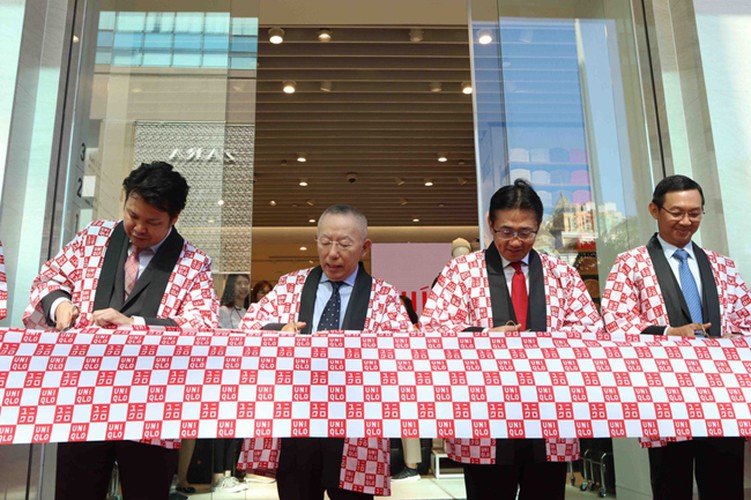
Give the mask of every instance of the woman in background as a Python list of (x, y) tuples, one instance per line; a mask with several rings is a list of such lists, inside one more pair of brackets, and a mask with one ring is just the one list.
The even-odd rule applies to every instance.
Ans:
[(253, 287), (251, 294), (251, 303), (256, 303), (260, 301), (264, 297), (273, 289), (273, 285), (269, 281), (263, 280), (257, 282)]
[(244, 274), (230, 274), (227, 279), (223, 294), (220, 302), (221, 306), (219, 312), (219, 327), (225, 329), (237, 329), (241, 321), (245, 314), (250, 303), (250, 280), (248, 275)]

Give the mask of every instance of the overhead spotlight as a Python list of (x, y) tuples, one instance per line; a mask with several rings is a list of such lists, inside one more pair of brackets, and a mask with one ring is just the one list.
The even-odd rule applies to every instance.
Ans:
[(321, 81), (320, 86), (320, 90), (324, 92), (331, 92), (333, 89), (333, 85), (332, 81)]
[(316, 219), (315, 218), (311, 218), (307, 221), (310, 223), (316, 223)]
[(472, 94), (473, 90), (472, 85), (468, 82), (462, 82), (461, 85), (462, 93), (467, 95)]
[(491, 43), (492, 41), (493, 43), (493, 37), (491, 31), (484, 29), (478, 32), (477, 42), (482, 45), (486, 45)]
[(307, 187), (308, 185), (308, 183), (306, 179), (300, 179), (298, 183), (299, 186), (303, 187)]
[(437, 93), (442, 91), (442, 84), (439, 82), (430, 82), (429, 87), (431, 92)]
[(409, 30), (410, 41), (413, 42), (419, 42), (423, 41), (424, 33), (423, 29), (417, 28), (413, 28)]
[(308, 206), (313, 207), (315, 204), (313, 200), (307, 200), (306, 203)]
[(269, 205), (273, 207), (277, 205), (276, 201), (274, 200), (270, 200), (269, 203)]
[(408, 200), (405, 198), (400, 198), (400, 205), (403, 206), (407, 205), (408, 204)]
[(297, 162), (303, 163), (307, 161), (307, 159), (305, 153), (298, 153), (297, 156)]
[(438, 162), (444, 163), (448, 161), (447, 153), (439, 153), (437, 157)]
[(330, 42), (332, 38), (332, 33), (330, 29), (326, 28), (321, 28), (317, 33), (318, 40), (321, 42)]
[(283, 29), (278, 27), (273, 27), (268, 30), (269, 38), (269, 42), (273, 44), (279, 44), (283, 43), (284, 39), (284, 35), (285, 33)]
[(430, 179), (425, 179), (424, 185), (427, 187), (432, 187), (434, 184), (432, 180)]
[(396, 177), (395, 180), (395, 182), (397, 186), (401, 186), (405, 184), (405, 182), (402, 178)]
[(466, 162), (463, 160), (459, 160), (458, 163), (459, 166), (464, 166)]
[(219, 206), (223, 206), (225, 202), (224, 201), (223, 199), (219, 199), (217, 202), (218, 207)]
[(283, 92), (287, 94), (291, 94), (295, 93), (296, 89), (296, 83), (293, 81), (286, 81), (284, 82), (283, 83)]
[(307, 247), (306, 246), (302, 246), (298, 249), (301, 251), (307, 251)]
[(412, 221), (414, 223), (419, 223), (420, 221), (420, 219), (418, 218), (413, 218)]

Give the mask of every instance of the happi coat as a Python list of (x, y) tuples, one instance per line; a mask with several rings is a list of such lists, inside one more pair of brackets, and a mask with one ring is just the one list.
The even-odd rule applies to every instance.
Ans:
[[(608, 278), (602, 297), (601, 310), (607, 332), (662, 334), (668, 325), (680, 326), (691, 323), (690, 314), (677, 280), (668, 263), (658, 239), (654, 236), (646, 246), (641, 246), (618, 255)], [(708, 335), (717, 338), (725, 333), (751, 333), (751, 294), (732, 260), (711, 250), (701, 248), (694, 244), (694, 250), (702, 281), (702, 307), (705, 322), (712, 322)], [(642, 447), (661, 446), (675, 438), (654, 440), (642, 440)], [(716, 286), (705, 286), (712, 283)]]
[[(310, 334), (317, 287), (322, 275), (321, 266), (298, 271), (282, 276), (273, 290), (257, 303), (251, 304), (241, 325), (242, 330), (276, 329), (291, 321), (304, 321), (308, 323), (299, 334)], [(411, 323), (401, 303), (397, 290), (389, 284), (368, 275), (361, 263), (342, 324), (342, 330), (361, 330), (365, 332), (409, 332), (412, 328)], [(388, 439), (370, 438), (345, 438), (339, 480), (339, 488), (379, 496), (390, 495), (390, 452)], [(278, 468), (281, 442), (279, 438), (256, 439), (244, 439), (238, 465), (238, 469), (269, 475)]]
[[(422, 313), (421, 322), (426, 330), (447, 328), (462, 329), (490, 328), (504, 325), (505, 321), (494, 320), (491, 286), (496, 290), (496, 306), (510, 301), (500, 256), (492, 243), (488, 249), (458, 257), (449, 262), (443, 270), (429, 296)], [(602, 329), (601, 318), (577, 271), (567, 264), (549, 255), (537, 253), (533, 250), (530, 254), (529, 265), (529, 318), (545, 315), (545, 324), (542, 329), (558, 332), (594, 333)], [(462, 463), (483, 464), (494, 464), (496, 459), (496, 439), (446, 439), (445, 449), (451, 459)], [(546, 439), (545, 452), (548, 461), (570, 461), (578, 459), (580, 454), (578, 439)], [(492, 284), (489, 280), (489, 269), (494, 278)]]

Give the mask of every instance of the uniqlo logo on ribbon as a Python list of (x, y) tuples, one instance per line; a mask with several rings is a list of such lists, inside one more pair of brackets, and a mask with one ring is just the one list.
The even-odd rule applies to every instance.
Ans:
[(311, 385), (328, 385), (328, 372), (324, 371), (311, 371)]
[(143, 435), (144, 439), (159, 439), (161, 435), (162, 425), (162, 421), (145, 421), (143, 429)]
[(60, 405), (55, 408), (54, 423), (59, 424), (64, 424), (71, 423), (72, 421), (74, 409), (74, 405)]
[(345, 437), (346, 433), (346, 421), (343, 419), (328, 419), (328, 437), (333, 438), (341, 438)]
[(34, 426), (34, 429), (32, 437), (32, 443), (46, 443), (50, 441), (52, 429), (52, 424), (39, 424)]
[(211, 369), (207, 369), (204, 373), (204, 385), (217, 385), (221, 384), (222, 378), (222, 370)]
[(503, 398), (504, 402), (517, 402), (521, 401), (521, 397), (520, 388), (515, 386), (503, 386)]
[(109, 416), (110, 404), (93, 404), (91, 412), (91, 422), (104, 422), (109, 420)]
[(383, 402), (382, 405), (382, 418), (387, 420), (392, 419), (400, 419), (400, 404), (396, 402)]
[(490, 432), (489, 421), (485, 420), (472, 420), (472, 434), (473, 438), (490, 438)]
[(235, 430), (236, 422), (233, 420), (219, 420), (217, 426), (217, 438), (235, 438)]
[(440, 419), (436, 421), (436, 425), (438, 437), (447, 439), (455, 437), (455, 432), (454, 421), (449, 419)]
[(707, 430), (707, 437), (724, 437), (724, 431), (721, 420), (713, 419), (709, 419), (705, 421)]
[(363, 383), (363, 376), (361, 372), (347, 371), (345, 375), (345, 381), (347, 386), (362, 385)]
[(417, 400), (416, 387), (412, 386), (399, 386), (399, 400), (405, 402), (413, 402)]
[(20, 406), (19, 411), (17, 422), (20, 425), (28, 425), (36, 423), (37, 407), (33, 406)]
[(172, 357), (163, 356), (159, 356), (154, 359), (153, 370), (170, 370), (172, 362)]
[(376, 359), (362, 359), (363, 372), (375, 372), (380, 371), (380, 361)]
[(255, 402), (239, 402), (237, 412), (238, 419), (251, 419), (255, 418)]
[(177, 420), (181, 419), (182, 415), (182, 402), (168, 402), (164, 405), (163, 418), (165, 420)]
[(551, 439), (558, 438), (560, 434), (559, 431), (558, 422), (555, 420), (541, 420), (542, 436), (544, 438)]
[(147, 401), (150, 403), (159, 402), (164, 402), (166, 398), (166, 386), (150, 386), (148, 389)]
[(130, 371), (135, 370), (137, 362), (137, 358), (134, 356), (125, 356), (120, 358), (118, 368), (121, 371)]
[(168, 377), (168, 385), (181, 385), (185, 384), (187, 376), (187, 370), (170, 370)]
[(133, 376), (132, 381), (132, 385), (149, 385), (151, 377), (151, 370), (135, 370)]
[(328, 404), (325, 402), (311, 402), (310, 418), (315, 419), (324, 419), (328, 418)]
[(660, 438), (659, 433), (658, 425), (656, 420), (642, 420), (641, 425), (643, 436), (647, 439), (655, 440)]
[(57, 404), (58, 388), (42, 388), (39, 396), (38, 405), (43, 406), (51, 406)]
[(453, 402), (453, 414), (455, 419), (465, 420), (471, 418), (470, 404), (466, 402)]
[(87, 423), (77, 423), (71, 425), (68, 437), (68, 442), (83, 442), (87, 440), (88, 436), (89, 424)]
[(381, 373), (381, 385), (387, 386), (394, 385), (398, 385), (398, 372), (385, 371)]
[(31, 357), (29, 356), (14, 356), (12, 359), (10, 369), (11, 372), (23, 372), (28, 371), (30, 363)]
[(436, 418), (436, 414), (435, 403), (431, 402), (419, 402), (418, 405), (418, 418), (422, 420), (427, 419), (431, 419), (431, 420)]
[(238, 391), (239, 389), (237, 385), (222, 385), (220, 389), (220, 401), (238, 401)]
[(214, 420), (218, 418), (219, 406), (219, 402), (202, 402), (200, 412), (200, 420)]
[(194, 438), (198, 438), (199, 422), (196, 420), (182, 420), (180, 427), (180, 437), (183, 439)]
[(40, 388), (42, 385), (45, 373), (40, 371), (29, 371), (26, 375), (24, 383), (24, 388)]
[(381, 402), (381, 386), (373, 386), (365, 385), (364, 388), (364, 398), (365, 402)]
[(418, 420), (401, 420), (401, 433), (402, 437), (409, 438), (419, 438), (419, 424)]
[(310, 424), (308, 420), (304, 419), (293, 419), (291, 423), (291, 437), (309, 437), (310, 433)]
[(575, 402), (588, 402), (588, 397), (587, 392), (585, 387), (579, 386), (570, 386), (569, 389), (572, 401)]
[(184, 389), (184, 394), (183, 398), (185, 402), (197, 402), (201, 400), (202, 396), (202, 392), (203, 386), (201, 385), (186, 385)]
[(251, 369), (247, 370), (240, 370), (240, 385), (255, 385), (257, 382), (257, 370)]
[(275, 419), (287, 419), (291, 418), (292, 414), (292, 402), (280, 402), (278, 401), (274, 403), (274, 407), (273, 414)]
[(64, 371), (66, 364), (66, 358), (62, 356), (50, 356), (47, 363), (47, 371)]
[(367, 419), (364, 421), (365, 435), (366, 438), (379, 438), (383, 436), (382, 421), (380, 420)]
[(448, 402), (453, 400), (451, 388), (450, 386), (434, 386), (434, 399), (439, 402)]
[(346, 398), (346, 387), (337, 385), (335, 386), (328, 386), (328, 402), (344, 402)]
[(509, 438), (521, 439), (526, 437), (526, 433), (523, 420), (507, 420), (507, 429)]

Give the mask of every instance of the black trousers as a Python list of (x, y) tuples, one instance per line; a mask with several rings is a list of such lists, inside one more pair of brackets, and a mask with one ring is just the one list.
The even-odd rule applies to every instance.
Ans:
[(467, 500), (514, 500), (519, 489), (519, 500), (563, 500), (565, 496), (565, 486), (567, 466), (565, 462), (550, 462), (537, 460), (534, 452), (535, 440), (506, 440), (498, 446), (515, 446), (513, 460), (509, 463), (496, 461), (495, 465), (464, 465), (464, 477), (467, 496)]
[(281, 445), (279, 463), (277, 471), (277, 489), (280, 500), (323, 500), (325, 491), (331, 500), (372, 500), (374, 496), (345, 490), (339, 488), (339, 479), (344, 442), (344, 439), (322, 438), (290, 438), (282, 440)]
[(676, 500), (691, 499), (693, 494), (693, 479), (695, 474), (700, 500), (742, 500), (744, 496), (743, 482), (744, 478), (744, 458), (745, 438), (695, 438), (689, 441), (675, 442), (663, 447), (649, 449), (649, 455), (652, 491), (654, 500)]
[(106, 442), (62, 443), (58, 444), (55, 500), (101, 500), (105, 498), (111, 477), (114, 461), (118, 463), (120, 479), (124, 500), (163, 500), (168, 497), (173, 476), (177, 469), (178, 451), (131, 441), (110, 441)]
[(212, 467), (213, 473), (218, 474), (228, 471), (234, 474), (237, 464), (237, 453), (241, 440), (232, 438), (219, 438), (212, 440), (213, 465)]

